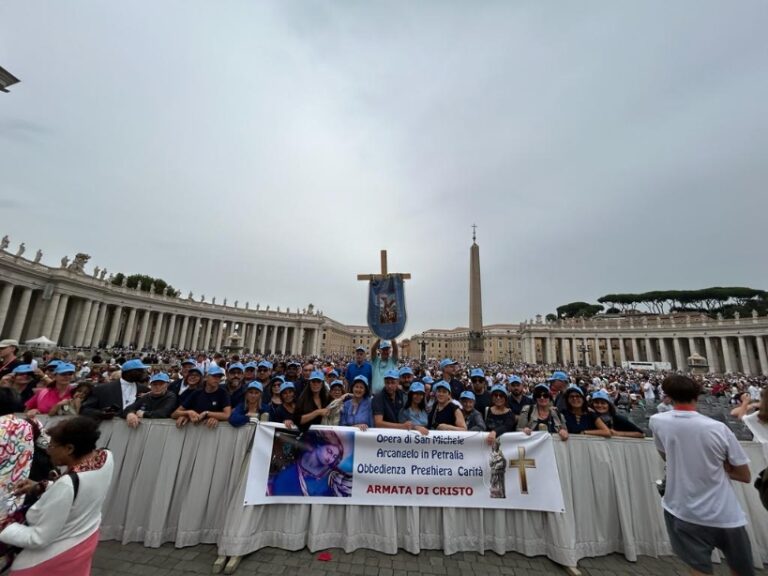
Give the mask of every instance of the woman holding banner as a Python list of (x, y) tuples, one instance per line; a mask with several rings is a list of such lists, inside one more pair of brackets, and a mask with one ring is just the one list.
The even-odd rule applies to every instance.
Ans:
[(490, 431), (485, 441), (491, 446), (493, 446), (497, 438), (508, 432), (514, 432), (516, 428), (516, 417), (514, 413), (508, 406), (508, 399), (504, 385), (500, 384), (496, 384), (491, 389), (491, 406), (488, 408), (485, 421), (487, 430)]
[(429, 414), (429, 429), (441, 431), (466, 431), (467, 429), (464, 417), (460, 407), (453, 403), (451, 395), (451, 388), (449, 383), (443, 380), (434, 385), (435, 397), (435, 403), (432, 410)]

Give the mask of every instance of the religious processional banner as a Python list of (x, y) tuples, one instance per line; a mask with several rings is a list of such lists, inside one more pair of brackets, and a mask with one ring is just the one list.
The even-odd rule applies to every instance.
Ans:
[(259, 424), (255, 433), (245, 495), (245, 505), (303, 503), (481, 508), (501, 508), (563, 512), (564, 504), (551, 435), (541, 431), (528, 436), (521, 433), (504, 434), (492, 448), (486, 442), (487, 433), (477, 432), (431, 432), (425, 437), (414, 431), (373, 429), (364, 432), (352, 427), (313, 427), (303, 434), (272, 424)]
[(403, 332), (406, 322), (406, 312), (404, 290), (404, 281), (400, 275), (393, 274), (377, 280), (371, 280), (369, 284), (368, 326), (375, 335), (384, 340), (390, 340), (397, 337)]

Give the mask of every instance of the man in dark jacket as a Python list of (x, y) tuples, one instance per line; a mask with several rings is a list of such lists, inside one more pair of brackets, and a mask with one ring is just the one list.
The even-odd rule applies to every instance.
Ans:
[(142, 361), (137, 359), (125, 361), (121, 368), (121, 380), (96, 386), (90, 396), (82, 405), (80, 414), (101, 420), (111, 419), (122, 414), (124, 409), (135, 402), (140, 395), (149, 391), (146, 385), (148, 378), (148, 366), (144, 365)]
[(150, 392), (140, 397), (136, 401), (125, 408), (123, 414), (129, 427), (135, 428), (139, 425), (142, 419), (169, 418), (176, 407), (177, 403), (176, 395), (168, 390), (169, 376), (165, 373), (159, 373), (152, 376), (150, 380)]

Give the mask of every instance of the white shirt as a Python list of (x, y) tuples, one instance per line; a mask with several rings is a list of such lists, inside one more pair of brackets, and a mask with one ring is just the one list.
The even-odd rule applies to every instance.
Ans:
[(643, 383), (642, 388), (644, 393), (644, 397), (646, 401), (653, 401), (656, 399), (653, 386), (650, 382), (647, 381)]
[(0, 534), (0, 541), (23, 548), (13, 565), (13, 569), (20, 570), (35, 566), (68, 550), (85, 540), (97, 530), (101, 522), (101, 509), (107, 493), (110, 487), (113, 469), (113, 459), (111, 453), (107, 452), (107, 460), (101, 469), (78, 473), (79, 486), (77, 498), (73, 501), (74, 491), (71, 479), (67, 476), (61, 478), (48, 487), (36, 504), (29, 509), (26, 516), (28, 525), (14, 523), (7, 526)]
[(137, 387), (135, 383), (128, 382), (121, 378), (120, 380), (122, 392), (123, 408), (125, 408), (131, 404), (135, 402), (137, 394)]
[(763, 444), (763, 450), (768, 458), (768, 423), (761, 422), (758, 418), (758, 412), (756, 411), (744, 417), (743, 416), (742, 421), (752, 433), (756, 442)]
[(748, 387), (748, 392), (750, 395), (752, 401), (759, 401), (761, 396), (761, 393), (759, 388), (753, 384)]
[(666, 454), (667, 472), (666, 492), (662, 500), (663, 508), (677, 518), (694, 524), (723, 528), (732, 528), (747, 525), (746, 517), (740, 506), (723, 466), (725, 461), (736, 467), (749, 463), (749, 459), (734, 435), (726, 425), (694, 411), (673, 410), (662, 414), (653, 415), (649, 422), (657, 449)]

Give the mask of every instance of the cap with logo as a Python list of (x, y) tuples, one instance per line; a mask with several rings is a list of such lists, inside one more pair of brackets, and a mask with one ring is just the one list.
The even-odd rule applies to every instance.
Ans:
[(440, 363), (440, 369), (442, 370), (449, 366), (458, 364), (459, 363), (450, 358), (444, 358)]
[(150, 384), (156, 382), (160, 381), (158, 382), (168, 383), (170, 382), (170, 378), (168, 374), (163, 372), (153, 374), (150, 379)]
[(468, 399), (474, 401), (476, 400), (475, 394), (471, 391), (466, 391), (462, 392), (460, 396), (460, 399)]
[(122, 364), (121, 369), (124, 372), (132, 370), (146, 370), (150, 367), (146, 365), (139, 359), (131, 359)]

